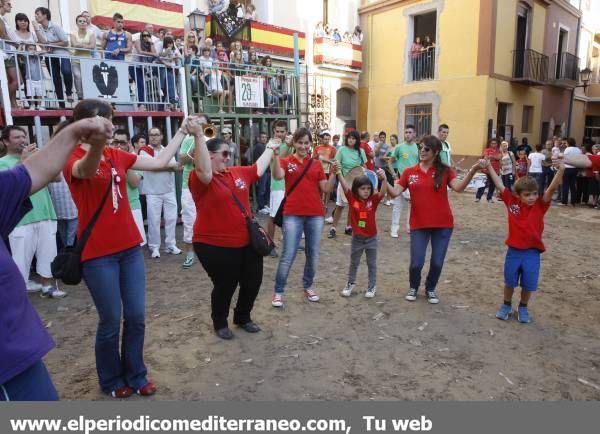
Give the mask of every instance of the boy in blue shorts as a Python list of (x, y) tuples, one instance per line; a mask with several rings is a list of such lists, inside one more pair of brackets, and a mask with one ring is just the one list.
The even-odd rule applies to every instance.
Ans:
[(559, 167), (553, 180), (541, 197), (538, 191), (538, 185), (535, 178), (527, 176), (518, 179), (514, 185), (514, 193), (504, 187), (501, 178), (492, 170), (488, 172), (501, 195), (508, 212), (508, 236), (505, 243), (508, 247), (504, 268), (505, 287), (504, 292), (504, 302), (495, 316), (502, 320), (508, 320), (512, 311), (512, 296), (516, 287), (521, 286), (521, 297), (517, 313), (518, 320), (522, 323), (529, 323), (530, 319), (527, 305), (533, 292), (537, 290), (540, 266), (540, 256), (545, 249), (542, 239), (542, 235), (544, 227), (544, 216), (550, 206), (553, 194), (562, 180), (564, 171), (564, 162), (561, 160), (557, 163)]

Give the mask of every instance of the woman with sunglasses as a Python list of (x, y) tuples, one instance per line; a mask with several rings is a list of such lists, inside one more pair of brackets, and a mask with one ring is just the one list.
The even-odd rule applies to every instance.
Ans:
[[(126, 398), (136, 392), (144, 397), (155, 393), (156, 387), (147, 378), (147, 372), (143, 357), (145, 322), (145, 272), (144, 259), (140, 244), (142, 240), (128, 201), (126, 182), (128, 169), (150, 171), (164, 169), (175, 154), (188, 131), (197, 122), (194, 118), (186, 119), (165, 150), (156, 158), (135, 155), (109, 146), (95, 147), (83, 142), (74, 150), (63, 171), (79, 213), (78, 239), (82, 234), (100, 205), (101, 211), (82, 252), (83, 278), (90, 292), (99, 316), (95, 347), (97, 371), (102, 391), (116, 398)], [(111, 120), (113, 112), (110, 104), (101, 100), (85, 99), (77, 104), (73, 112), (73, 121), (99, 116)], [(123, 324), (122, 343), (119, 339), (121, 320)]]
[[(152, 68), (141, 64), (144, 63), (153, 63), (157, 58), (157, 54), (154, 43), (152, 39), (152, 34), (147, 30), (143, 30), (140, 34), (140, 38), (134, 41), (134, 50), (137, 54), (137, 60), (138, 64), (135, 68), (137, 94), (139, 102), (145, 102), (145, 96), (146, 76), (149, 76), (152, 71)], [(137, 110), (145, 111), (146, 107), (140, 105)], [(156, 70), (154, 74), (156, 76)]]
[(410, 288), (405, 298), (409, 301), (415, 301), (421, 280), (421, 272), (424, 265), (427, 247), (430, 242), (432, 251), (429, 270), (425, 286), (428, 302), (432, 304), (439, 304), (436, 288), (442, 269), (449, 242), (453, 231), (453, 217), (447, 194), (448, 187), (457, 192), (462, 192), (469, 183), (475, 173), (486, 165), (480, 161), (471, 168), (463, 180), (458, 179), (453, 169), (443, 164), (440, 154), (442, 147), (441, 141), (436, 136), (427, 136), (422, 139), (419, 154), (419, 164), (405, 169), (393, 188), (388, 186), (388, 190), (392, 197), (398, 197), (404, 190), (409, 189), (412, 205), (410, 211), (410, 259), (409, 278)]
[(260, 331), (260, 327), (252, 321), (251, 312), (262, 282), (263, 272), (263, 259), (252, 248), (244, 216), (232, 196), (232, 193), (245, 209), (247, 214), (251, 216), (249, 197), (250, 188), (267, 170), (274, 153), (278, 149), (279, 143), (269, 143), (263, 153), (252, 166), (236, 166), (228, 167), (227, 163), (231, 157), (229, 145), (223, 140), (216, 138), (206, 141), (201, 129), (192, 131), (195, 138), (194, 162), (195, 166), (189, 177), (189, 188), (196, 206), (197, 217), (194, 225), (193, 238), (194, 249), (203, 267), (211, 279), (213, 286), (211, 297), (211, 315), (216, 335), (223, 339), (232, 339), (234, 335), (228, 325), (228, 316), (233, 295), (239, 284), (240, 288), (232, 322), (250, 334)]

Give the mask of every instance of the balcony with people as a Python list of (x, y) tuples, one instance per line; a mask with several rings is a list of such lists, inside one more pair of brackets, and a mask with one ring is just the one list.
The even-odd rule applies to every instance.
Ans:
[(434, 80), (436, 77), (436, 65), (437, 61), (436, 54), (436, 42), (435, 38), (437, 25), (437, 12), (429, 12), (424, 14), (419, 14), (412, 17), (412, 23), (414, 30), (411, 44), (407, 55), (408, 73), (409, 81), (415, 82), (419, 81)]
[(356, 26), (353, 33), (347, 31), (342, 34), (337, 28), (332, 28), (328, 23), (324, 26), (320, 21), (315, 28), (313, 44), (314, 59), (314, 63), (319, 65), (350, 68), (359, 72), (362, 70), (362, 48), (363, 34), (360, 26)]

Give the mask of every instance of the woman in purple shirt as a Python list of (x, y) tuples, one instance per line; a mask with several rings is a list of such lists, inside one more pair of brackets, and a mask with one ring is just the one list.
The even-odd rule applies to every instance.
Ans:
[(53, 348), (54, 344), (28, 298), (24, 281), (7, 248), (8, 235), (15, 227), (19, 221), (32, 207), (28, 197), (44, 187), (60, 173), (76, 144), (81, 141), (102, 147), (112, 135), (112, 125), (107, 119), (95, 118), (76, 122), (62, 130), (48, 144), (11, 170), (0, 171), (0, 264), (0, 401), (35, 401), (58, 400), (58, 394), (41, 359)]

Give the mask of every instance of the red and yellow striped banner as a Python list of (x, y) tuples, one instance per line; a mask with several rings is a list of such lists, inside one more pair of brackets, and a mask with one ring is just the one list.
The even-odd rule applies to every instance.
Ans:
[(92, 21), (95, 25), (104, 25), (110, 27), (113, 25), (112, 18), (115, 13), (120, 13), (124, 18), (124, 27), (130, 31), (142, 31), (146, 23), (150, 23), (154, 25), (155, 31), (159, 28), (167, 28), (171, 30), (175, 36), (183, 36), (184, 32), (184, 18), (182, 5), (158, 0), (90, 0), (91, 14), (93, 16)]
[(344, 42), (335, 42), (329, 39), (321, 37), (314, 39), (314, 60), (315, 64), (329, 64), (349, 67), (355, 69), (362, 69), (362, 47), (363, 46)]
[[(251, 45), (261, 51), (284, 56), (292, 57), (294, 52), (294, 34), (296, 31), (289, 29), (258, 22), (251, 20)], [(299, 40), (299, 54), (302, 59), (305, 55), (306, 41), (304, 32), (297, 32)]]

